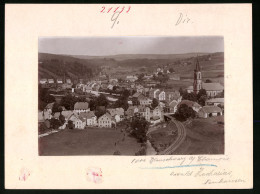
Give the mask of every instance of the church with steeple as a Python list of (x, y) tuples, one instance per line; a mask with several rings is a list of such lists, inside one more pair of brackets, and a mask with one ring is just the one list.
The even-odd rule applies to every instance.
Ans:
[(201, 68), (200, 66), (198, 56), (196, 59), (194, 73), (194, 77), (193, 86), (189, 86), (187, 89), (187, 92), (190, 93), (194, 92), (194, 93), (198, 94), (198, 93), (201, 89), (205, 89), (209, 97), (214, 97), (218, 94), (222, 92), (224, 89), (224, 87), (219, 83), (203, 83), (202, 81), (202, 77)]
[(201, 88), (202, 90), (202, 80), (200, 66), (198, 59), (198, 56), (196, 62), (196, 67), (194, 71), (194, 78), (193, 89), (194, 93), (198, 94), (196, 93), (198, 93)]

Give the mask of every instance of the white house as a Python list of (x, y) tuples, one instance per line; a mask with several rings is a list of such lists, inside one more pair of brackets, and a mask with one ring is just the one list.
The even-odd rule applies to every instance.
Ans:
[(61, 78), (58, 78), (57, 81), (58, 84), (62, 84), (63, 82)]
[(74, 125), (75, 128), (80, 129), (84, 129), (86, 125), (86, 120), (78, 115), (76, 114), (72, 114), (69, 118), (68, 120), (72, 121)]
[(90, 111), (89, 104), (88, 102), (76, 102), (74, 106), (74, 112), (78, 114), (82, 112), (89, 112)]
[(55, 83), (54, 82), (54, 79), (48, 79), (48, 83), (51, 84)]
[(108, 113), (105, 114), (98, 118), (98, 126), (101, 127), (110, 127), (111, 129), (112, 123), (112, 118), (110, 114)]
[(220, 107), (216, 106), (205, 106), (203, 107), (199, 110), (198, 115), (199, 117), (206, 118), (214, 116), (218, 116), (222, 115), (222, 111)]
[(140, 116), (144, 117), (149, 123), (150, 121), (150, 116), (151, 118), (150, 113), (150, 108), (146, 106), (142, 105), (138, 106), (138, 111), (140, 114)]
[(159, 91), (158, 98), (159, 101), (164, 101), (165, 99), (165, 93), (166, 92), (162, 91), (160, 93)]
[(40, 79), (40, 84), (47, 84), (47, 79)]
[(138, 76), (134, 76), (130, 75), (132, 76), (127, 76), (126, 79), (127, 81), (134, 82), (139, 79), (136, 77)]
[(116, 122), (119, 122), (123, 120), (124, 118), (124, 109), (122, 108), (118, 108), (114, 109), (107, 109), (107, 111), (111, 116), (111, 117), (115, 119)]

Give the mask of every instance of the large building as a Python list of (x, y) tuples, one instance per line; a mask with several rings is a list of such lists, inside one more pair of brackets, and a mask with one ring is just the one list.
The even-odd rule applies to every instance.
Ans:
[(220, 83), (203, 83), (202, 81), (202, 77), (200, 65), (198, 59), (198, 57), (196, 61), (196, 66), (194, 72), (194, 79), (193, 86), (189, 86), (187, 89), (188, 94), (193, 92), (197, 94), (198, 93), (200, 89), (205, 89), (209, 97), (214, 97), (218, 95), (219, 93), (223, 92), (224, 88)]

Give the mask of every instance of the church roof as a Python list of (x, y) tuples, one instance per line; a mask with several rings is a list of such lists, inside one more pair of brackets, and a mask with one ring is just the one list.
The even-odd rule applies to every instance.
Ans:
[(220, 91), (224, 90), (224, 87), (219, 83), (202, 83), (202, 88), (206, 90), (207, 91), (211, 90), (212, 91), (219, 91), (220, 89)]
[(206, 113), (214, 113), (223, 112), (220, 110), (222, 109), (216, 106), (205, 106), (203, 107), (202, 107), (201, 111), (205, 112)]
[(200, 66), (199, 61), (197, 56), (196, 63), (196, 69), (194, 70), (199, 71), (200, 71)]

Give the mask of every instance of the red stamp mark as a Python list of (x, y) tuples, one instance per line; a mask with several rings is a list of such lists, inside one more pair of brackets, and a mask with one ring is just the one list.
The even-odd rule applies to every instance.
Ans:
[(29, 177), (31, 173), (28, 169), (24, 168), (22, 168), (20, 172), (19, 180), (22, 181), (26, 181), (28, 177)]
[(101, 168), (93, 167), (91, 167), (87, 169), (86, 176), (87, 180), (91, 182), (98, 183), (102, 183), (103, 181), (102, 171)]

